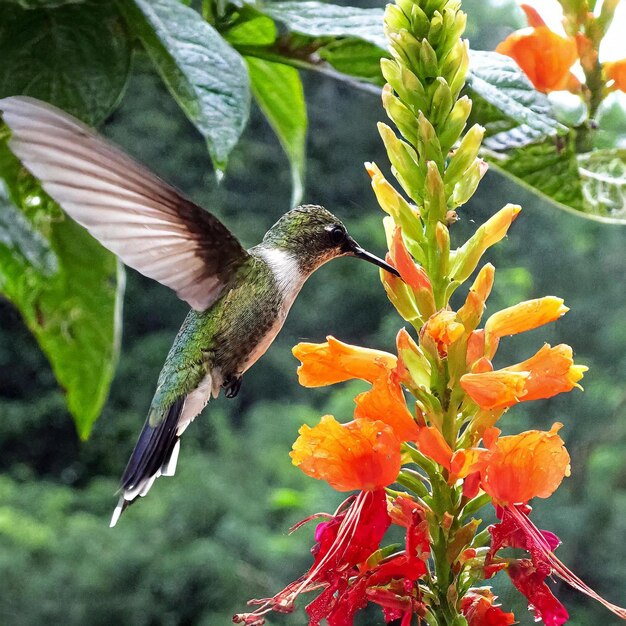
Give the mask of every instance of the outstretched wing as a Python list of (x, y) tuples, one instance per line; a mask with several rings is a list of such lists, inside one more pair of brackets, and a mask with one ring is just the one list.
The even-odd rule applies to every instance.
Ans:
[(74, 118), (52, 106), (32, 98), (19, 96), (0, 99), (0, 114), (12, 133), (9, 146), (30, 172), (39, 179), (45, 191), (74, 219), (83, 226), (104, 246), (116, 254), (127, 265), (171, 288), (196, 310), (205, 310), (218, 298), (224, 286), (239, 266), (246, 261), (248, 255), (239, 242), (220, 221)]

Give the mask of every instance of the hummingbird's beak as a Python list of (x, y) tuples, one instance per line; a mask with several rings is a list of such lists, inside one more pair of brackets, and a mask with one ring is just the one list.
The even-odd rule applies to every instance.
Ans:
[(347, 255), (354, 256), (369, 262), (377, 266), (398, 277), (400, 277), (399, 273), (395, 268), (385, 261), (365, 250), (352, 238), (348, 237), (346, 244), (344, 248)]

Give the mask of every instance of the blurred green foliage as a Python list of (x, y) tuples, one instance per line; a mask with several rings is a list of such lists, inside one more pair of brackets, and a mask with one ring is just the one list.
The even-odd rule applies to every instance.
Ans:
[[(299, 388), (290, 347), (300, 339), (322, 340), (326, 334), (364, 345), (391, 350), (400, 319), (390, 310), (373, 268), (347, 259), (325, 266), (307, 283), (275, 345), (247, 376), (236, 400), (215, 400), (185, 434), (177, 477), (159, 480), (145, 500), (132, 507), (114, 530), (107, 528), (118, 479), (140, 429), (160, 366), (187, 308), (169, 290), (129, 271), (121, 359), (107, 404), (89, 442), (79, 443), (48, 363), (10, 304), (0, 303), (0, 621), (16, 626), (42, 624), (225, 625), (250, 597), (266, 597), (294, 579), (309, 565), (313, 526), (287, 537), (290, 525), (316, 511), (333, 511), (342, 497), (292, 467), (287, 453), (300, 425), (328, 412), (349, 420), (357, 384), (314, 390)], [(524, 209), (507, 240), (488, 253), (497, 270), (490, 312), (523, 299), (549, 294), (561, 295), (573, 310), (558, 323), (500, 343), (496, 367), (527, 358), (543, 342), (573, 344), (578, 362), (591, 366), (584, 380), (586, 390), (515, 408), (500, 423), (506, 433), (532, 427), (546, 428), (559, 419), (572, 457), (572, 475), (549, 502), (535, 501), (535, 522), (561, 536), (560, 557), (598, 592), (623, 604), (626, 572), (623, 538), (626, 534), (626, 323), (624, 229), (593, 223), (554, 210), (500, 177), (489, 173), (453, 231), (459, 242), (506, 201), (521, 203)], [(219, 188), (214, 184), (205, 145), (162, 88), (146, 62), (138, 58), (124, 104), (105, 127), (104, 132), (221, 217), (246, 245), (252, 244), (289, 206), (291, 178), (287, 161), (258, 110), (231, 158), (230, 170)], [(305, 86), (310, 109), (306, 200), (322, 203), (345, 219), (356, 238), (378, 253), (385, 247), (380, 217), (361, 162), (372, 159), (387, 170), (386, 159), (374, 125), (384, 115), (377, 99), (321, 77), (308, 77)], [(472, 38), (487, 47), (496, 42), (511, 13), (511, 6), (466, 0)], [(601, 607), (565, 588), (557, 589), (577, 626), (618, 624)], [(504, 606), (514, 608), (521, 624), (533, 623), (521, 599), (504, 578), (494, 581)], [(301, 615), (271, 618), (270, 624), (303, 625)], [(380, 623), (379, 614), (366, 612), (361, 624)]]

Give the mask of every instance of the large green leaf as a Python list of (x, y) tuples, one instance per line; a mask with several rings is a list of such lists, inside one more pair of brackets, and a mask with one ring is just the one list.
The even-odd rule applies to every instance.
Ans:
[(93, 125), (102, 121), (116, 105), (121, 97), (129, 72), (131, 47), (122, 19), (110, 2), (85, 2), (81, 4), (68, 4), (55, 8), (47, 8), (43, 1), (30, 4), (41, 7), (31, 10), (24, 9), (14, 4), (0, 4), (0, 97), (19, 94), (33, 96), (52, 103)]
[(249, 57), (246, 58), (254, 97), (274, 130), (290, 162), (292, 174), (292, 206), (298, 204), (302, 197), (304, 185), (305, 151), (307, 124), (307, 114), (302, 84), (297, 69), (282, 64)]
[(229, 154), (239, 139), (249, 115), (250, 97), (249, 83), (245, 63), (239, 54), (229, 46), (214, 28), (202, 19), (199, 13), (175, 0), (119, 0), (118, 5), (132, 28), (137, 34), (170, 91), (190, 120), (205, 138), (214, 164), (219, 173), (226, 165)]
[(262, 12), (285, 24), (290, 31), (314, 37), (344, 37), (357, 38), (371, 43), (384, 50), (388, 47), (383, 29), (383, 22), (384, 10), (379, 8), (365, 9), (347, 6), (342, 6), (310, 0), (302, 1), (277, 2), (269, 3), (261, 8)]
[(553, 113), (549, 100), (544, 94), (537, 92), (518, 66), (512, 59), (494, 52), (472, 51), (470, 59), (470, 69), (467, 79), (466, 90), (473, 102), (473, 119), (486, 127), (485, 147), (495, 150), (517, 148), (550, 137), (568, 134), (568, 129), (557, 121)]
[(17, 307), (48, 358), (59, 383), (66, 392), (68, 407), (75, 420), (77, 430), (81, 438), (87, 437), (105, 402), (117, 359), (119, 344), (120, 315), (124, 276), (114, 256), (103, 248), (83, 229), (63, 215), (58, 207), (44, 192), (7, 149), (6, 142), (0, 142), (0, 291)]

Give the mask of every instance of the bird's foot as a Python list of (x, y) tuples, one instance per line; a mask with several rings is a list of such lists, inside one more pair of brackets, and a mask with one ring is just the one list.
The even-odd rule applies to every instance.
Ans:
[(222, 385), (225, 391), (225, 396), (230, 399), (236, 397), (241, 387), (242, 381), (242, 375), (231, 375), (226, 377)]

